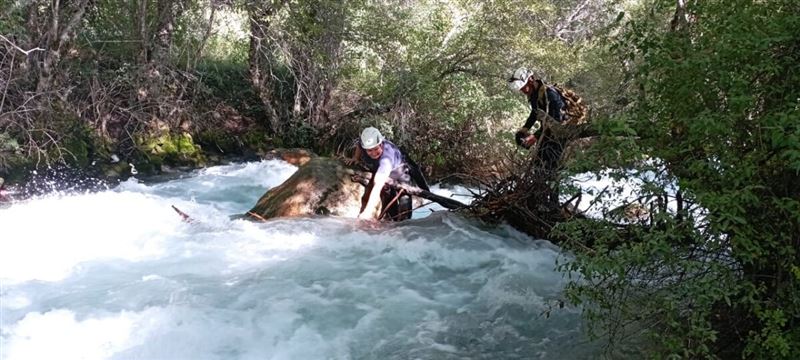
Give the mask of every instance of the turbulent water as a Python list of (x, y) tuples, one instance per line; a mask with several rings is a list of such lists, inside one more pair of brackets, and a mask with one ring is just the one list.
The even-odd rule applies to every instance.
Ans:
[[(132, 179), (112, 189), (88, 194), (54, 195), (0, 207), (0, 359), (537, 359), (591, 358), (591, 345), (582, 337), (580, 309), (554, 306), (566, 279), (553, 269), (557, 260), (565, 260), (557, 248), (545, 241), (536, 241), (505, 227), (487, 229), (455, 214), (419, 209), (408, 223), (367, 226), (349, 219), (327, 218), (279, 219), (261, 223), (229, 219), (230, 215), (244, 213), (268, 189), (288, 178), (297, 168), (277, 160), (214, 167), (173, 180), (146, 184)], [(197, 220), (187, 224), (172, 210), (173, 204)], [(441, 195), (451, 191), (437, 188)]]

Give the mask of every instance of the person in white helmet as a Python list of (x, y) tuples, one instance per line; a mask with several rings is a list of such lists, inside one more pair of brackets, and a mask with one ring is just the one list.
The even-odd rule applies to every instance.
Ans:
[(564, 100), (557, 90), (540, 79), (531, 71), (523, 67), (517, 69), (508, 79), (508, 87), (513, 91), (522, 93), (526, 96), (531, 106), (531, 112), (523, 126), (515, 134), (516, 143), (524, 148), (529, 149), (539, 141), (541, 141), (538, 151), (539, 157), (546, 169), (554, 169), (557, 165), (563, 149), (563, 145), (551, 139), (547, 131), (543, 130), (544, 119), (542, 113), (559, 123), (563, 121), (562, 111), (564, 107)]
[[(425, 190), (429, 190), (428, 186), (417, 165), (397, 146), (383, 137), (379, 130), (373, 127), (367, 127), (361, 133), (359, 145), (354, 156), (355, 161), (362, 160), (373, 173), (372, 180), (366, 189), (364, 203), (358, 218), (364, 220), (374, 220), (372, 213), (368, 209), (374, 209), (380, 200), (384, 208), (380, 213), (385, 213), (391, 220), (398, 221), (407, 219), (411, 217), (411, 197), (407, 194), (401, 194), (398, 198), (398, 191), (386, 186), (387, 179), (391, 178), (396, 182), (404, 184), (413, 184)], [(361, 156), (362, 152), (367, 153), (366, 157)]]
[[(529, 149), (538, 143), (534, 160), (534, 164), (545, 171), (539, 173), (551, 179), (555, 179), (556, 172), (565, 144), (564, 139), (554, 139), (550, 131), (550, 126), (553, 122), (560, 123), (564, 120), (565, 101), (559, 91), (552, 86), (546, 84), (539, 76), (525, 68), (518, 68), (508, 79), (508, 87), (513, 91), (518, 92), (526, 96), (531, 106), (531, 111), (524, 125), (516, 132), (515, 139), (519, 146)], [(553, 190), (545, 200), (549, 203), (549, 208), (557, 208), (559, 200), (559, 187), (554, 185)]]

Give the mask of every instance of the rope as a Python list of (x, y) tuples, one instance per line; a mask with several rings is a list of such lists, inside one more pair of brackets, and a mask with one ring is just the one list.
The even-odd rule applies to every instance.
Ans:
[(396, 196), (383, 208), (378, 218), (378, 220), (382, 220), (386, 214), (388, 210), (399, 198), (404, 192), (406, 190), (401, 188), (398, 192)]

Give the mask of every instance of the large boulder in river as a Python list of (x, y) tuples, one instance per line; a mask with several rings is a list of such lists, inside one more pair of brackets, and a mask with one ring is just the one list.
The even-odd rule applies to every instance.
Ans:
[[(347, 167), (342, 161), (334, 158), (320, 157), (307, 153), (283, 150), (273, 156), (289, 161), (291, 159), (303, 159), (295, 163), (300, 166), (297, 171), (288, 179), (280, 185), (267, 191), (247, 214), (251, 217), (259, 219), (314, 215), (330, 215), (354, 218), (358, 216), (361, 206), (361, 198), (364, 192), (364, 185), (353, 181), (352, 176), (360, 172)], [(377, 208), (372, 210), (378, 212)]]

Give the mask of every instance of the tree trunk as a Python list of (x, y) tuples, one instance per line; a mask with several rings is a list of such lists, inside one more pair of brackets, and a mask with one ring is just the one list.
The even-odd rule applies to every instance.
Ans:
[(169, 61), (169, 57), (171, 50), (173, 31), (174, 33), (175, 6), (182, 7), (181, 1), (172, 0), (157, 0), (157, 16), (158, 22), (155, 30), (150, 61), (159, 64), (165, 64)]
[(138, 5), (136, 10), (135, 33), (138, 37), (140, 49), (139, 52), (139, 64), (146, 64), (149, 60), (149, 44), (147, 32), (147, 10), (148, 0), (138, 0), (137, 5)]
[[(77, 27), (83, 18), (88, 4), (88, 0), (83, 0), (67, 3), (66, 7), (62, 7), (60, 0), (56, 0), (51, 3), (49, 25), (47, 29), (41, 37), (39, 43), (44, 45), (46, 51), (42, 52), (42, 58), (37, 64), (39, 77), (37, 84), (37, 93), (45, 93), (50, 91), (53, 86), (53, 73), (60, 61), (65, 44), (74, 36)], [(30, 11), (36, 12), (33, 16), (38, 17), (38, 9), (35, 3), (31, 5)], [(36, 20), (30, 20), (34, 23), (28, 22), (34, 25)], [(75, 4), (70, 8), (68, 5)]]
[[(214, 26), (216, 11), (219, 6), (215, 1), (211, 1), (211, 11), (209, 17), (208, 24), (197, 50), (194, 59), (187, 59), (187, 69), (194, 68), (198, 65), (196, 64), (203, 54), (204, 49), (212, 33)], [(190, 61), (192, 61), (191, 68), (190, 65)]]
[[(27, 37), (25, 40), (26, 48), (30, 49), (44, 46), (42, 39), (36, 35), (41, 34), (40, 16), (38, 9), (39, 7), (37, 2), (33, 1), (27, 6), (27, 14), (26, 29), (25, 33)], [(44, 56), (43, 54), (33, 53), (28, 56), (26, 62), (27, 69), (38, 70), (37, 60)]]
[[(431, 192), (412, 185), (396, 183), (391, 179), (387, 179), (386, 185), (396, 190), (402, 190), (411, 195), (417, 196), (437, 203), (446, 208), (452, 210), (462, 209), (467, 207), (467, 205), (451, 198), (441, 196)], [(369, 184), (370, 178), (361, 174), (353, 174), (352, 179), (366, 187)]]
[(261, 101), (268, 118), (270, 131), (274, 134), (279, 134), (281, 119), (273, 104), (274, 98), (271, 79), (273, 78), (267, 46), (269, 40), (267, 39), (270, 24), (269, 18), (275, 10), (274, 8), (263, 9), (256, 5), (249, 11), (250, 40), (249, 51), (249, 71), (251, 83), (258, 95)]

